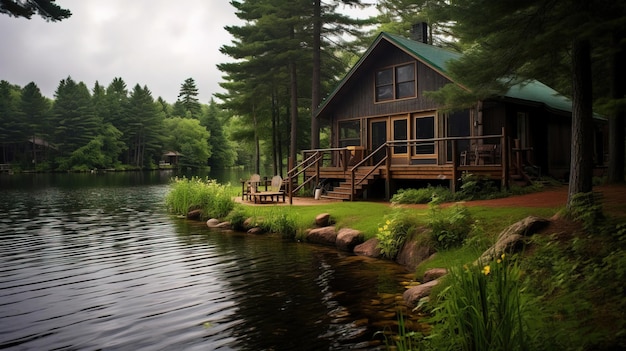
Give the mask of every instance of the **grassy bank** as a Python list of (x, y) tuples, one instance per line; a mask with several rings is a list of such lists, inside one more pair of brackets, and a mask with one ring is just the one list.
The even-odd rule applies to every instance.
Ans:
[[(438, 247), (437, 255), (416, 268), (415, 276), (419, 279), (427, 268), (444, 267), (452, 272), (434, 292), (418, 313), (431, 318), (431, 329), (423, 334), (415, 333), (407, 326), (400, 327), (400, 335), (395, 336), (400, 345), (412, 345), (404, 350), (616, 350), (626, 348), (626, 289), (622, 286), (626, 275), (626, 225), (623, 220), (604, 218), (601, 210), (593, 204), (583, 204), (581, 211), (571, 214), (575, 221), (564, 221), (561, 227), (533, 236), (523, 253), (500, 258), (482, 267), (472, 265), (482, 252), (493, 244), (498, 234), (512, 224), (530, 215), (549, 218), (563, 208), (511, 207), (464, 207), (460, 209), (418, 206), (402, 208), (385, 203), (363, 202), (342, 202), (310, 206), (249, 206), (233, 202), (232, 197), (240, 195), (237, 187), (224, 187), (196, 180), (174, 182), (172, 193), (168, 194), (168, 206), (183, 213), (193, 207), (192, 193), (196, 192), (214, 200), (201, 202), (219, 204), (221, 216), (214, 216), (235, 222), (250, 218), (268, 230), (297, 238), (313, 225), (315, 217), (322, 212), (329, 213), (338, 228), (349, 227), (361, 231), (366, 239), (385, 234), (396, 240), (394, 230), (415, 230), (409, 236), (423, 236), (423, 242)], [(231, 198), (228, 206), (222, 203), (223, 198)], [(435, 229), (443, 232), (434, 236)], [(205, 217), (212, 211), (207, 207)], [(220, 195), (206, 195), (207, 191)]]

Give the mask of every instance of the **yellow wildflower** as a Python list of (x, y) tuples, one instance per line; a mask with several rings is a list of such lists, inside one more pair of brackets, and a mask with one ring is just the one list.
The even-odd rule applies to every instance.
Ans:
[(491, 266), (487, 265), (483, 267), (482, 273), (485, 275), (489, 275), (490, 271), (490, 267)]
[(383, 226), (383, 230), (385, 230), (385, 232), (388, 228), (388, 225), (387, 224)]
[(386, 225), (390, 225), (391, 223), (391, 222), (388, 218), (386, 221)]

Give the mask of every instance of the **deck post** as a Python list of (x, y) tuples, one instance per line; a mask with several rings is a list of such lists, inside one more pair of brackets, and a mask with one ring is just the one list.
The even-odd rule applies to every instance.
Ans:
[(351, 186), (350, 201), (352, 201), (354, 200), (355, 186), (355, 171), (353, 168), (351, 171), (351, 180), (350, 184)]
[(509, 188), (510, 167), (509, 163), (510, 147), (509, 138), (507, 137), (505, 128), (503, 126), (502, 130), (501, 143), (501, 152), (502, 174), (502, 184), (501, 184), (503, 188)]
[(457, 183), (457, 174), (458, 170), (457, 153), (457, 147), (456, 140), (452, 140), (451, 142), (452, 162), (453, 167), (452, 174), (452, 178), (450, 181), (450, 186), (452, 193), (456, 193)]
[[(288, 187), (289, 200), (289, 204), (292, 205), (293, 204), (292, 193), (293, 189), (293, 185), (292, 172), (288, 172), (288, 183), (287, 187)], [(290, 171), (293, 170), (294, 164), (292, 157), (288, 157), (288, 168)]]
[(386, 151), (385, 172), (386, 172), (385, 179), (385, 199), (388, 200), (390, 199), (390, 187), (391, 175), (390, 171), (392, 158), (391, 151), (391, 146), (390, 148), (388, 144), (386, 147)]
[(317, 188), (317, 184), (319, 184), (321, 180), (320, 175), (320, 163), (323, 162), (323, 157), (320, 158), (320, 151), (316, 151), (315, 157), (316, 161), (315, 171), (316, 183), (315, 185), (314, 183), (314, 190), (316, 186)]

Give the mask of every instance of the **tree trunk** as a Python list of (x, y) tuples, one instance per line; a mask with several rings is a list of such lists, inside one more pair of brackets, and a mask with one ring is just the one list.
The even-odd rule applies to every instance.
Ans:
[(593, 128), (591, 59), (590, 54), (591, 50), (589, 41), (585, 39), (574, 39), (572, 47), (572, 125), (571, 158), (567, 208), (571, 208), (573, 204), (573, 196), (579, 193), (587, 193), (592, 191), (593, 161)]
[[(607, 181), (610, 183), (624, 183), (625, 151), (625, 129), (626, 110), (622, 104), (617, 104), (614, 110), (609, 117), (609, 160)], [(623, 66), (626, 61), (626, 45), (622, 43), (620, 35), (614, 34), (613, 38), (615, 49), (613, 55), (610, 69), (611, 89), (611, 98), (617, 100), (626, 98), (626, 68)]]
[(311, 149), (315, 149), (319, 148), (320, 142), (319, 120), (315, 116), (315, 112), (320, 104), (321, 96), (321, 85), (320, 81), (321, 77), (321, 8), (321, 0), (314, 0), (313, 31), (313, 61), (312, 84), (311, 111)]
[(278, 164), (278, 149), (279, 145), (277, 143), (277, 138), (279, 131), (277, 128), (278, 110), (276, 93), (274, 90), (272, 93), (272, 136), (272, 145), (273, 171), (273, 175), (279, 175)]
[(289, 65), (290, 77), (290, 119), (291, 123), (290, 136), (290, 144), (289, 157), (292, 159), (294, 167), (297, 163), (297, 125), (298, 107), (297, 84), (297, 71), (295, 62), (291, 61)]
[(254, 130), (255, 155), (255, 174), (260, 174), (260, 144), (258, 132), (258, 126), (255, 106), (253, 105), (252, 109)]

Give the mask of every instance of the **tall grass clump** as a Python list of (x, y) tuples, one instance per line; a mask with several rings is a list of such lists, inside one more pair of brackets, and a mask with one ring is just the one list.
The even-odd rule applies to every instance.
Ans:
[(531, 295), (526, 294), (519, 267), (515, 263), (509, 262), (503, 255), (496, 260), (483, 265), (475, 265), (451, 268), (445, 280), (446, 286), (439, 295), (441, 303), (434, 311), (435, 326), (430, 338), (436, 349), (448, 349), (468, 351), (497, 350), (527, 350), (536, 348), (539, 334), (530, 329), (539, 325), (539, 315), (532, 307)]
[(187, 178), (177, 178), (172, 179), (171, 188), (165, 199), (166, 205), (171, 213), (181, 215), (185, 215), (192, 210), (200, 210), (202, 214), (202, 219), (211, 218), (225, 218), (233, 208), (235, 204), (230, 193), (230, 187), (227, 185), (222, 185), (211, 179), (201, 179), (197, 177)]
[(473, 227), (473, 220), (470, 212), (466, 207), (459, 205), (455, 205), (448, 208), (441, 208), (438, 201), (432, 201), (429, 205), (429, 210), (428, 225), (432, 232), (432, 238), (437, 249), (444, 250), (456, 247), (461, 246)]
[(382, 256), (393, 260), (397, 255), (400, 249), (405, 242), (409, 234), (416, 229), (416, 221), (404, 210), (399, 210), (395, 209), (391, 214), (384, 216), (384, 222), (379, 225), (376, 235), (378, 242), (377, 246), (380, 250)]

